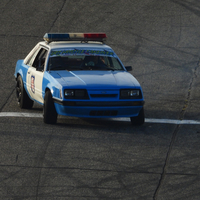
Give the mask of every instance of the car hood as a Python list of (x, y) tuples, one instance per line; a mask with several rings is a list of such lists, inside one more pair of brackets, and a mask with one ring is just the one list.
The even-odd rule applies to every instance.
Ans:
[(106, 86), (107, 90), (109, 87), (113, 89), (114, 88), (131, 87), (140, 86), (137, 80), (129, 73), (125, 71), (74, 71), (67, 71), (61, 70), (63, 71), (51, 71), (50, 73), (62, 86), (66, 86), (76, 88), (86, 88), (84, 87), (91, 88), (98, 88), (102, 87), (105, 88)]

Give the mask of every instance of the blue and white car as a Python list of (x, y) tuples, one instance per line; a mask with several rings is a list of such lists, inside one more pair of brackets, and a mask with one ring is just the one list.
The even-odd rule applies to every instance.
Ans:
[(28, 109), (32, 108), (34, 102), (37, 102), (43, 106), (43, 110), (44, 122), (52, 124), (57, 122), (57, 115), (92, 118), (101, 118), (130, 117), (132, 125), (142, 125), (144, 122), (144, 99), (142, 89), (138, 81), (128, 71), (132, 70), (131, 66), (125, 67), (112, 49), (105, 44), (106, 37), (106, 33), (71, 33), (67, 34), (51, 33), (45, 33), (43, 42), (39, 42), (23, 60), (18, 60), (16, 66), (14, 75), (16, 80), (16, 94), (20, 108), (24, 108)]

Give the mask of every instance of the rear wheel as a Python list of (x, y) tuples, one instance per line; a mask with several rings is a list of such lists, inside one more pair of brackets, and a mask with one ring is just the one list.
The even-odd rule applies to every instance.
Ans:
[(45, 94), (44, 102), (43, 111), (43, 117), (44, 123), (51, 124), (55, 124), (57, 121), (57, 115), (58, 115), (56, 111), (52, 97), (51, 92), (48, 90)]
[(27, 94), (25, 89), (24, 86), (21, 76), (18, 76), (17, 80), (16, 91), (17, 100), (20, 107), (20, 108), (24, 108), (28, 109), (32, 108), (34, 102), (29, 98), (28, 94)]
[(143, 125), (145, 121), (144, 109), (143, 106), (138, 115), (139, 116), (134, 117), (130, 117), (132, 125)]

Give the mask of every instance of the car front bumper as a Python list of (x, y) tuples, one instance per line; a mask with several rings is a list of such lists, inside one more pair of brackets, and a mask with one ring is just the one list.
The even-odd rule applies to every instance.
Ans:
[(111, 118), (118, 117), (131, 117), (138, 116), (139, 113), (144, 104), (144, 101), (113, 101), (115, 102), (107, 101), (103, 101), (99, 102), (93, 101), (57, 101), (55, 100), (54, 102), (56, 110), (59, 115), (72, 116), (77, 117), (98, 118), (108, 118), (113, 117)]

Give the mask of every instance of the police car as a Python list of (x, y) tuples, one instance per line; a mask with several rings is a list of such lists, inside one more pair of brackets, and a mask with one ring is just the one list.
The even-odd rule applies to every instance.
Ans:
[(105, 41), (107, 37), (105, 33), (71, 33), (67, 34), (53, 33), (46, 33), (44, 36), (44, 41), (38, 43), (23, 60), (18, 60), (16, 66), (14, 75), (16, 80), (16, 93), (19, 106), (26, 109), (32, 108), (34, 102), (37, 102), (43, 106), (43, 119), (45, 123), (52, 124), (57, 123), (57, 116), (61, 115), (78, 117), (97, 118), (130, 117), (132, 125), (142, 125), (144, 122), (144, 101), (142, 89), (139, 83), (128, 71), (132, 70), (131, 66), (125, 67), (112, 49), (112, 48), (106, 45)]

